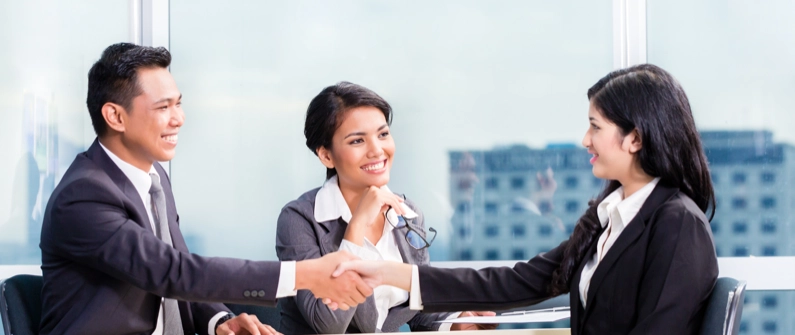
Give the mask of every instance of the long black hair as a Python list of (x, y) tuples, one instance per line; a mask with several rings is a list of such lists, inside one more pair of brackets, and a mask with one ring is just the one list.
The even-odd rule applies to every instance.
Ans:
[[(678, 81), (662, 68), (649, 64), (643, 64), (611, 72), (590, 88), (587, 93), (588, 99), (605, 118), (617, 126), (623, 137), (636, 129), (641, 139), (642, 146), (635, 157), (645, 173), (651, 176), (660, 178), (659, 184), (676, 188), (689, 197), (712, 219), (716, 203), (707, 160), (695, 124), (687, 96)], [(556, 295), (568, 292), (574, 272), (582, 262), (588, 250), (603, 231), (596, 209), (599, 203), (622, 185), (618, 181), (610, 180), (597, 198), (589, 202), (589, 207), (577, 223), (566, 247), (560, 267), (554, 271), (549, 290), (551, 294)]]
[[(323, 89), (309, 104), (306, 115), (304, 133), (306, 140), (306, 145), (316, 156), (321, 146), (331, 151), (333, 135), (342, 122), (345, 114), (348, 110), (359, 107), (368, 106), (377, 108), (384, 114), (387, 124), (391, 125), (392, 108), (384, 99), (371, 90), (359, 85), (344, 81)], [(337, 174), (335, 168), (327, 169), (326, 178), (328, 179)]]

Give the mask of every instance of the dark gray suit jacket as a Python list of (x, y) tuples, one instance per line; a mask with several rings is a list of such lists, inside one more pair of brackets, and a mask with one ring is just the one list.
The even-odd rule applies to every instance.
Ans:
[[(661, 334), (694, 335), (698, 333), (703, 319), (707, 300), (717, 279), (718, 269), (714, 245), (708, 221), (704, 214), (691, 199), (677, 189), (665, 186), (661, 182), (655, 188), (632, 221), (627, 226), (603, 258), (593, 275), (588, 291), (587, 308), (583, 308), (579, 293), (580, 278), (585, 262), (579, 264), (570, 286), (571, 319), (572, 335), (630, 334), (634, 335)], [(526, 262), (521, 262), (512, 267), (473, 269), (442, 269), (419, 266), (420, 288), (425, 311), (503, 309), (530, 305), (549, 298), (548, 288), (553, 271), (559, 266), (568, 241), (564, 241), (561, 245)], [(592, 259), (597, 244), (595, 239), (585, 259)]]
[(154, 235), (142, 200), (130, 181), (95, 141), (87, 151), (78, 155), (54, 191), (46, 208), (41, 235), (43, 284), (41, 334), (150, 334), (154, 330), (162, 297), (178, 299), (185, 334), (206, 333), (209, 321), (219, 311), (229, 311), (221, 302), (274, 305), (280, 269), (280, 262), (255, 262), (225, 258), (207, 258), (189, 253), (179, 227), (179, 220), (169, 179), (160, 164), (155, 164), (167, 199), (167, 212), (173, 247), (167, 245)]
[[(294, 260), (313, 259), (338, 250), (348, 224), (340, 218), (332, 221), (316, 222), (314, 218), (314, 205), (318, 188), (304, 194), (284, 207), (278, 220), (276, 244), (277, 255), (281, 261)], [(279, 299), (282, 316), (280, 331), (286, 334), (331, 334), (354, 333), (376, 333), (377, 312), (373, 296), (368, 297), (364, 303), (345, 311), (340, 310), (332, 311), (309, 292), (302, 290), (294, 297)], [(390, 309), (382, 328), (381, 332), (397, 332), (401, 325), (408, 323), (413, 331), (423, 331), (438, 330), (440, 324), (433, 322), (447, 317), (452, 313), (421, 313), (409, 309), (407, 302)], [(403, 259), (405, 263), (425, 265), (430, 264), (427, 249), (417, 250), (409, 245), (405, 239), (404, 230), (394, 228), (393, 233)], [(420, 216), (412, 221), (417, 231), (424, 232), (424, 219), (422, 213), (407, 199), (406, 204)]]

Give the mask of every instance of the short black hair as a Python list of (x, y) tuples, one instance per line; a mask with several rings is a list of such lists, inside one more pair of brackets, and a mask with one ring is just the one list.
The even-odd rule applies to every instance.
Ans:
[[(378, 108), (384, 114), (387, 124), (391, 124), (392, 108), (385, 100), (373, 91), (360, 85), (343, 81), (334, 85), (326, 87), (311, 101), (306, 114), (304, 133), (306, 140), (306, 145), (316, 156), (318, 148), (332, 149), (332, 139), (335, 132), (342, 122), (345, 114), (348, 110), (365, 106)], [(336, 169), (327, 169), (326, 179), (336, 176)]]
[(88, 90), (86, 103), (96, 135), (101, 137), (107, 133), (107, 125), (101, 112), (102, 106), (109, 102), (115, 103), (129, 110), (134, 97), (142, 93), (137, 82), (137, 69), (151, 67), (167, 68), (171, 61), (171, 56), (168, 50), (162, 47), (148, 47), (127, 43), (118, 43), (110, 46), (104, 50), (100, 59), (94, 63), (88, 74)]

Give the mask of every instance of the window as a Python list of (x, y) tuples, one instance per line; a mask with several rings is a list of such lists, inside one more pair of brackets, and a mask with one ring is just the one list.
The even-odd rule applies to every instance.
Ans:
[(566, 203), (566, 212), (571, 213), (577, 213), (579, 209), (579, 202), (575, 200), (567, 200)]
[(575, 224), (566, 224), (565, 226), (567, 235), (571, 235), (573, 233), (575, 226)]
[(734, 248), (734, 256), (737, 257), (749, 256), (749, 252), (748, 248), (743, 246), (739, 246)]
[(551, 213), (552, 209), (552, 205), (550, 201), (545, 200), (541, 200), (539, 204), (539, 209), (542, 214), (547, 214)]
[(761, 207), (765, 209), (772, 209), (776, 207), (776, 197), (767, 196), (762, 198), (761, 203)]
[(493, 190), (495, 190), (499, 188), (499, 179), (496, 177), (490, 177), (486, 179), (486, 189)]
[(541, 236), (546, 237), (551, 235), (552, 230), (549, 224), (541, 224), (538, 229), (538, 235)]
[(714, 219), (711, 223), (710, 221), (710, 225), (713, 235), (717, 235), (720, 230), (719, 222), (715, 220)]
[(464, 261), (471, 260), (473, 259), (471, 250), (462, 250), (459, 254), (459, 259)]
[(776, 232), (777, 228), (776, 220), (774, 219), (766, 218), (768, 219), (763, 219), (761, 225), (761, 229), (762, 233), (767, 234), (772, 234)]
[(515, 260), (521, 260), (526, 259), (525, 255), (525, 251), (522, 249), (513, 249), (511, 254), (511, 258)]
[(776, 308), (778, 304), (777, 301), (778, 301), (777, 296), (773, 295), (767, 295), (762, 298), (762, 307), (766, 309), (772, 309)]
[(579, 179), (575, 176), (570, 176), (565, 178), (565, 185), (567, 189), (575, 189), (577, 188), (579, 183)]
[(525, 179), (522, 177), (515, 177), (511, 178), (511, 188), (515, 190), (523, 189), (525, 185)]
[(468, 213), (470, 207), (470, 203), (466, 202), (459, 202), (456, 209), (459, 214), (463, 214)]
[(469, 236), (469, 232), (470, 232), (469, 228), (464, 226), (460, 226), (458, 230), (459, 234), (459, 237), (465, 238)]
[(490, 225), (485, 228), (485, 235), (488, 237), (497, 237), (499, 234), (499, 226), (495, 225)]
[(743, 221), (733, 222), (733, 232), (736, 234), (745, 234), (747, 231), (747, 223)]
[(485, 210), (486, 214), (489, 214), (494, 215), (498, 213), (498, 205), (495, 203), (487, 202), (489, 203), (485, 203)]
[(765, 256), (776, 256), (777, 254), (777, 250), (776, 246), (764, 246), (762, 249), (762, 255)]
[(737, 197), (732, 199), (732, 208), (736, 210), (740, 210), (748, 208), (747, 207), (747, 202), (745, 198)]
[(490, 249), (485, 252), (485, 257), (483, 257), (487, 260), (496, 260), (500, 259), (500, 255), (499, 250), (495, 249)]
[(746, 174), (742, 172), (737, 172), (733, 174), (732, 179), (734, 184), (737, 185), (741, 185), (746, 183)]
[(763, 324), (763, 329), (765, 332), (766, 333), (776, 333), (777, 331), (777, 322), (775, 321), (765, 321)]
[(776, 177), (775, 173), (771, 172), (762, 172), (761, 177), (762, 184), (763, 183), (768, 184), (774, 183), (776, 178), (774, 177)]
[(516, 213), (521, 213), (525, 212), (525, 208), (523, 204), (517, 203), (513, 203), (511, 206), (511, 212)]
[(516, 224), (512, 226), (512, 236), (516, 238), (518, 238), (525, 237), (526, 229), (524, 224)]

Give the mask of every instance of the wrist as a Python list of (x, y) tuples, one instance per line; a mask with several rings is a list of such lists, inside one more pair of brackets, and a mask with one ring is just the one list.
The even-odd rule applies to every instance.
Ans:
[(316, 259), (312, 259), (308, 260), (296, 261), (296, 269), (295, 288), (296, 290), (305, 289), (311, 290), (312, 286), (312, 278), (314, 278), (313, 270), (318, 266)]
[(235, 314), (230, 312), (230, 313), (227, 314), (223, 316), (216, 322), (215, 327), (215, 332), (217, 335), (217, 328), (221, 325), (233, 318), (235, 317)]

